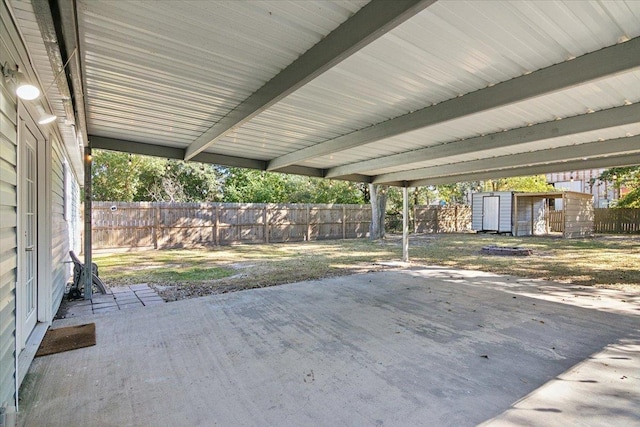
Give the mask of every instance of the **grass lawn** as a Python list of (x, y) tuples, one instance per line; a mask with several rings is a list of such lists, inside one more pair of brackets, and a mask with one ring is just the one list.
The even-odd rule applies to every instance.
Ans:
[[(399, 236), (389, 236), (386, 240), (373, 242), (366, 239), (301, 243), (243, 245), (187, 250), (181, 249), (94, 254), (94, 260), (100, 267), (101, 277), (110, 286), (138, 283), (148, 283), (155, 286), (167, 300), (173, 300), (340, 275), (345, 275), (388, 268), (378, 263), (401, 259), (401, 242)], [(531, 278), (539, 278), (582, 285), (640, 290), (640, 236), (598, 236), (592, 239), (572, 240), (549, 237), (516, 238), (505, 236), (466, 234), (412, 235), (410, 251), (412, 263), (419, 265), (438, 265), (485, 271)], [(481, 248), (491, 244), (502, 246), (520, 246), (532, 249), (535, 253), (528, 257), (482, 255)]]

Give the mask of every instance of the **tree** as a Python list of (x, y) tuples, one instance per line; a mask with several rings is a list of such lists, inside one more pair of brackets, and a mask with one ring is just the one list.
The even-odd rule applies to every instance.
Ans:
[(490, 191), (512, 191), (535, 192), (542, 192), (553, 191), (554, 188), (551, 184), (547, 183), (545, 175), (536, 175), (532, 176), (528, 176), (506, 178), (484, 181), (484, 187), (490, 189)]
[[(602, 172), (598, 178), (601, 181), (612, 182), (615, 190), (620, 197), (613, 207), (622, 208), (640, 208), (640, 165), (627, 167), (617, 167), (608, 169)], [(627, 193), (620, 194), (624, 188)]]
[[(398, 187), (389, 187), (387, 191), (387, 201), (385, 225), (385, 231), (399, 232), (402, 230), (403, 200), (402, 189)], [(420, 205), (427, 205), (438, 198), (436, 187), (431, 186), (427, 187), (415, 187), (409, 194), (409, 218), (413, 220), (414, 207)]]
[(254, 170), (238, 168), (229, 168), (225, 174), (223, 197), (224, 202), (241, 203), (280, 203), (286, 201), (287, 189), (287, 183), (282, 174), (270, 173)]
[(360, 204), (364, 203), (364, 195), (362, 191), (362, 186), (343, 181), (333, 181), (294, 175), (290, 175), (237, 168), (229, 168), (225, 175), (223, 200), (227, 202), (262, 203), (333, 203)]
[(133, 156), (123, 153), (100, 150), (94, 150), (92, 154), (92, 199), (100, 201), (123, 201), (128, 202), (133, 201), (140, 185), (140, 176), (136, 172), (138, 160), (133, 165)]
[(467, 204), (467, 196), (474, 188), (473, 183), (469, 182), (460, 182), (460, 183), (440, 185), (436, 186), (436, 192), (440, 200), (447, 204)]
[(383, 185), (369, 184), (370, 203), (372, 210), (372, 220), (370, 228), (370, 239), (374, 240), (385, 238), (385, 222), (388, 187)]
[(162, 201), (185, 202), (218, 201), (221, 196), (221, 186), (220, 171), (214, 166), (180, 161), (101, 150), (94, 150), (93, 156), (92, 179), (93, 200), (110, 201)]

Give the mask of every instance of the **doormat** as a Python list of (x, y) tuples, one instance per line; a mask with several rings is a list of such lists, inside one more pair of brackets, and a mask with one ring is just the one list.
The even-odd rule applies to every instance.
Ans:
[(79, 325), (48, 330), (35, 356), (38, 357), (67, 351), (96, 345), (95, 323)]

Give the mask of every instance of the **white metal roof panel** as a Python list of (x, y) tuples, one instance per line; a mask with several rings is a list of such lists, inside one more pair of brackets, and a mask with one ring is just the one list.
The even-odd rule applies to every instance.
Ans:
[[(640, 1), (482, 1), (455, 1), (439, 0), (239, 126), (232, 127), (204, 152), (269, 161), (393, 119), (527, 74), (640, 36)], [(214, 126), (247, 98), (368, 3), (359, 1), (155, 2), (137, 1), (101, 2), (78, 0), (78, 12), (89, 134), (186, 149), (191, 143), (211, 134)], [(288, 163), (321, 170), (548, 121), (578, 115), (640, 101), (640, 69), (624, 73), (462, 117), (345, 150), (338, 148)], [(608, 139), (635, 133), (638, 127), (633, 125), (439, 159), (434, 164), (447, 164), (586, 142), (593, 136)], [(432, 162), (387, 167), (363, 172), (375, 174), (429, 166)]]
[(450, 156), (445, 159), (438, 159), (414, 163), (394, 167), (382, 168), (367, 172), (373, 175), (410, 170), (428, 167), (439, 166), (446, 164), (455, 164), (464, 162), (523, 153), (530, 153), (532, 163), (536, 158), (536, 151), (544, 150), (568, 146), (575, 146), (577, 155), (579, 158), (580, 150), (580, 144), (588, 143), (602, 140), (604, 144), (608, 140), (630, 136), (640, 135), (640, 123), (636, 124), (628, 125), (588, 132), (517, 145), (501, 149), (482, 150), (462, 155)]
[[(250, 129), (254, 126), (271, 126), (286, 134), (288, 124), (293, 128), (304, 122), (306, 129), (296, 128), (298, 138), (272, 152), (275, 157), (316, 144), (320, 138), (330, 139), (484, 87), (612, 45), (620, 41), (640, 35), (640, 3), (616, 4), (605, 2), (562, 2), (440, 1), (327, 72), (243, 126)], [(598, 109), (620, 104), (628, 96), (626, 88), (617, 93), (605, 85), (597, 84), (576, 93), (586, 103), (591, 105), (578, 112), (570, 90), (552, 95), (543, 103), (536, 105), (536, 99), (523, 102), (523, 107), (511, 106), (478, 117), (444, 135), (429, 127), (426, 140), (420, 132), (414, 142), (406, 144), (401, 136), (380, 143), (401, 150), (428, 145), (430, 141), (463, 138), (552, 119), (559, 115), (573, 115), (591, 108)], [(326, 167), (379, 156), (379, 149), (375, 143), (333, 156), (326, 156), (306, 162), (309, 166)], [(210, 151), (224, 150), (228, 141), (219, 141)], [(589, 89), (592, 101), (586, 99)]]
[[(388, 155), (445, 143), (522, 127), (532, 124), (563, 118), (623, 105), (627, 102), (640, 102), (640, 70), (637, 70), (555, 93), (465, 117), (418, 130), (387, 139), (344, 151), (340, 155), (340, 161), (323, 156), (304, 163), (311, 167), (334, 166), (379, 157), (378, 151), (382, 146)], [(403, 166), (385, 169), (385, 171), (404, 170)], [(380, 169), (362, 172), (373, 174), (381, 173)], [(521, 152), (519, 145), (513, 152)]]
[[(328, 34), (368, 1), (327, 1), (284, 2), (255, 1), (249, 2), (157, 2), (135, 1), (107, 2), (82, 1), (78, 3), (79, 27), (88, 100), (87, 104), (89, 132), (99, 135), (108, 135), (113, 128), (130, 126), (130, 121), (142, 122), (143, 133), (152, 137), (155, 129), (158, 136), (166, 136), (166, 127), (153, 124), (160, 112), (165, 111), (172, 128), (192, 127), (187, 139), (177, 135), (174, 146), (183, 146), (192, 140), (191, 135), (209, 127), (294, 60)], [(129, 118), (106, 114), (98, 105), (106, 103), (121, 107), (128, 112)], [(148, 103), (154, 104), (155, 113), (148, 110)], [(193, 118), (199, 121), (194, 127)]]

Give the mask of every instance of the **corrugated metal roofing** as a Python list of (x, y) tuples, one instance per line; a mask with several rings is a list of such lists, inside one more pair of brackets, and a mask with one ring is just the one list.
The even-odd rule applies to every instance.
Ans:
[[(301, 89), (235, 132), (232, 136), (216, 143), (215, 152), (238, 155), (257, 142), (256, 134), (262, 139), (261, 158), (276, 157), (398, 116), (427, 106), (519, 76), (640, 35), (640, 9), (637, 4), (536, 2), (439, 2)], [(627, 101), (640, 102), (640, 72), (633, 72), (467, 117), (349, 150), (309, 160), (304, 165), (320, 168), (327, 168), (455, 140), (499, 131), (621, 105)], [(362, 171), (374, 175), (387, 170)], [(559, 22), (569, 23), (559, 30)], [(405, 165), (390, 170), (404, 170)]]
[(89, 132), (98, 135), (110, 135), (117, 130), (132, 132), (130, 139), (145, 142), (185, 146), (224, 116), (238, 104), (358, 10), (367, 1), (343, 2), (306, 1), (302, 2), (275, 2), (263, 1), (241, 2), (152, 2), (138, 1), (104, 2), (82, 1), (78, 3), (79, 21), (87, 95)]
[[(621, 13), (618, 5), (610, 12), (604, 5), (588, 2), (566, 4), (555, 2), (456, 2), (437, 2), (411, 20), (392, 31), (284, 100), (245, 126), (250, 129), (254, 124), (266, 125), (279, 123), (320, 122), (307, 132), (309, 139), (299, 138), (288, 149), (294, 150), (313, 145), (318, 134), (327, 139), (354, 131), (469, 92), (617, 43), (620, 38), (640, 36), (640, 20), (638, 15)], [(555, 27), (541, 16), (572, 23), (571, 31), (551, 31)], [(601, 18), (595, 29), (585, 28), (591, 21), (581, 22), (577, 17), (587, 18), (595, 14)], [(538, 122), (546, 119), (532, 114), (528, 121)], [(476, 133), (491, 132), (490, 125)], [(515, 33), (517, 27), (527, 31)], [(546, 117), (555, 115), (547, 110)], [(224, 150), (224, 142), (219, 149)]]
[[(399, 25), (241, 125), (236, 126), (206, 148), (205, 152), (266, 162), (443, 102), (460, 97), (640, 36), (640, 1), (449, 1), (441, 0)], [(275, 76), (364, 7), (369, 1), (144, 2), (140, 1), (99, 2), (83, 0), (77, 2), (80, 45), (85, 84), (88, 131), (92, 135), (184, 149)], [(636, 69), (458, 118), (347, 149), (337, 148), (293, 163), (320, 171), (543, 122), (575, 116), (640, 101), (640, 69)], [(639, 133), (638, 124), (611, 127), (603, 123), (605, 129), (408, 164), (379, 166), (354, 172), (372, 176), (397, 171), (521, 153), (606, 139)]]
[[(341, 152), (341, 160), (331, 159), (327, 156), (315, 159), (306, 164), (316, 167), (331, 167), (346, 163), (378, 157), (374, 150), (385, 150), (384, 154), (388, 155), (410, 150), (526, 126), (530, 124), (544, 122), (560, 118), (564, 118), (624, 105), (625, 101), (640, 102), (640, 70), (548, 95), (491, 110), (404, 134), (379, 142)], [(510, 148), (511, 154), (529, 151), (536, 143)], [(405, 170), (405, 165), (389, 169), (365, 171), (374, 175), (390, 171)], [(612, 135), (605, 139), (625, 136), (629, 131), (621, 129), (616, 134), (608, 131), (602, 135)], [(362, 151), (369, 153), (370, 149), (372, 154), (366, 159)], [(458, 158), (451, 158), (451, 164), (462, 160)], [(572, 142), (574, 137), (568, 136), (563, 139)], [(538, 141), (541, 150), (546, 146)], [(443, 160), (439, 158), (436, 164), (442, 164)], [(411, 168), (420, 167), (412, 163)], [(594, 140), (602, 137), (597, 135)], [(501, 154), (507, 153), (506, 148)]]

